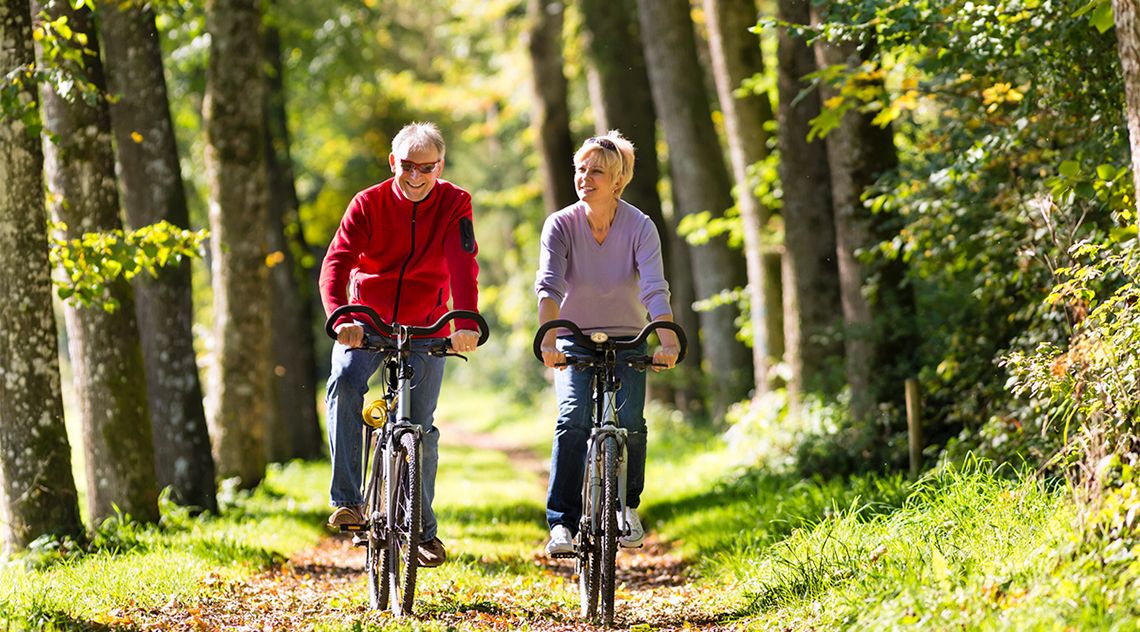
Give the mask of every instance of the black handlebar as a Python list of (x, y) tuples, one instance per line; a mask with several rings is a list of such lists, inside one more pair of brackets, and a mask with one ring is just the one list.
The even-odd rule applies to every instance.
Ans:
[(680, 363), (685, 358), (687, 347), (687, 340), (682, 328), (677, 323), (670, 321), (653, 321), (647, 324), (634, 339), (626, 341), (622, 340), (609, 339), (602, 343), (595, 342), (587, 335), (583, 333), (576, 323), (563, 319), (555, 319), (542, 324), (536, 333), (533, 343), (533, 351), (536, 358), (542, 362), (541, 344), (545, 335), (549, 330), (559, 327), (569, 330), (573, 338), (580, 344), (589, 348), (599, 348), (603, 345), (607, 345), (616, 350), (620, 350), (636, 348), (645, 342), (650, 334), (658, 329), (669, 329), (676, 334), (679, 344), (679, 351), (676, 364)]
[[(430, 336), (436, 333), (452, 320), (461, 318), (475, 321), (481, 333), (476, 346), (482, 346), (489, 338), (489, 328), (485, 320), (479, 313), (468, 310), (451, 310), (443, 315), (432, 325), (424, 327), (416, 326), (404, 326), (408, 334), (412, 336)], [(326, 333), (331, 339), (336, 340), (337, 336), (334, 326), (341, 317), (347, 314), (363, 314), (381, 334), (388, 336), (396, 335), (395, 329), (387, 323), (369, 306), (349, 304), (339, 307), (332, 312), (326, 321), (325, 327)]]

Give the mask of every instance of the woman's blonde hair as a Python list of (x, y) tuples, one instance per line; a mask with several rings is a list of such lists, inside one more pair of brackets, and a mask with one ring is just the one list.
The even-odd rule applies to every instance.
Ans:
[(588, 138), (577, 151), (574, 155), (574, 164), (576, 168), (590, 158), (614, 179), (618, 189), (616, 194), (619, 198), (632, 179), (634, 171), (635, 154), (634, 145), (617, 130), (610, 130), (606, 134)]

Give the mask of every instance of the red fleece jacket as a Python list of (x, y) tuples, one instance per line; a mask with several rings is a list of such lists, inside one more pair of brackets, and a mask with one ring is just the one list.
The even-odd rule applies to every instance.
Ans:
[[(472, 209), (470, 193), (445, 180), (439, 179), (424, 200), (412, 203), (402, 194), (393, 177), (357, 194), (349, 205), (323, 260), (319, 283), (326, 315), (345, 304), (364, 304), (376, 310), (382, 318), (405, 325), (423, 326), (432, 324), (447, 311), (449, 298), (454, 295), (454, 309), (477, 310), (477, 248), (471, 223)], [(478, 331), (474, 321), (457, 320), (458, 328)], [(351, 317), (341, 317), (336, 324), (353, 321)], [(449, 335), (445, 327), (437, 336)]]

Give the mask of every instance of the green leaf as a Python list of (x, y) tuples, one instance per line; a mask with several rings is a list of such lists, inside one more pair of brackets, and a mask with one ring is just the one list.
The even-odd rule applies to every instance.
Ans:
[(1077, 161), (1071, 160), (1065, 160), (1060, 166), (1059, 170), (1061, 175), (1071, 178), (1078, 176), (1080, 172), (1080, 165)]
[(1096, 171), (1099, 178), (1106, 181), (1112, 180), (1118, 173), (1114, 165), (1108, 164), (1102, 164), (1097, 167)]
[(932, 571), (935, 580), (941, 582), (949, 580), (951, 575), (948, 563), (944, 556), (936, 549), (932, 549), (931, 563)]
[(1090, 22), (1100, 33), (1104, 33), (1114, 27), (1114, 20), (1111, 2), (1104, 0), (1092, 11), (1090, 18)]

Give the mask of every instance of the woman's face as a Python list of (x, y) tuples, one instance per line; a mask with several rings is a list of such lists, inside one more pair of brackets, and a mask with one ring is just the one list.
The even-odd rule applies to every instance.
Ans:
[(596, 202), (608, 201), (616, 198), (617, 186), (614, 178), (602, 167), (601, 163), (592, 156), (588, 156), (580, 163), (576, 165), (574, 182), (577, 194), (582, 201), (589, 202)]

